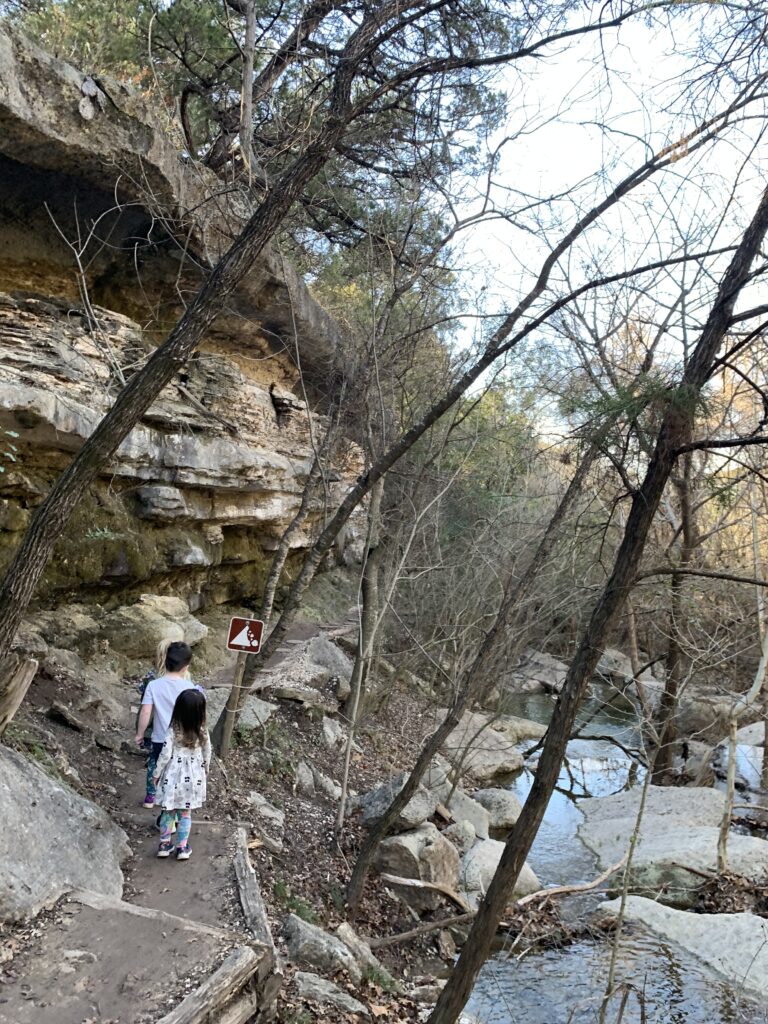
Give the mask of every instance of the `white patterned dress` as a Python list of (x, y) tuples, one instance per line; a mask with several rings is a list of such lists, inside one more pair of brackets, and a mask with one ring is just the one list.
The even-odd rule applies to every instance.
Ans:
[(166, 810), (177, 810), (201, 808), (206, 798), (206, 778), (210, 763), (211, 753), (210, 739), (206, 730), (204, 737), (204, 743), (194, 748), (184, 745), (182, 737), (171, 728), (167, 733), (164, 745), (157, 761), (156, 775), (159, 779), (157, 790), (157, 802)]

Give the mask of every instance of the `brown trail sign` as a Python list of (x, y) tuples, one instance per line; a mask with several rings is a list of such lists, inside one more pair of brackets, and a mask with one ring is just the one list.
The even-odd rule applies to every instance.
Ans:
[(237, 713), (240, 709), (242, 697), (242, 682), (247, 654), (256, 654), (260, 652), (264, 626), (264, 621), (240, 617), (233, 617), (230, 622), (227, 641), (227, 649), (239, 652), (235, 668), (233, 684), (227, 702), (221, 726), (221, 735), (219, 747), (219, 755), (223, 759), (227, 756)]
[(264, 621), (239, 617), (232, 617), (230, 624), (227, 645), (227, 649), (249, 653), (258, 653), (260, 649), (264, 626)]

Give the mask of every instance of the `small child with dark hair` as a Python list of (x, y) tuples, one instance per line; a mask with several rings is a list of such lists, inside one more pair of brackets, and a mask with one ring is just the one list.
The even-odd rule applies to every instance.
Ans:
[(176, 829), (176, 860), (187, 860), (192, 855), (188, 840), (192, 822), (192, 810), (202, 806), (206, 798), (206, 784), (211, 756), (211, 743), (206, 727), (206, 700), (197, 689), (185, 689), (176, 699), (167, 736), (156, 765), (154, 780), (162, 810), (159, 821), (161, 836), (157, 856), (161, 858), (169, 857), (173, 851), (172, 833)]
[(145, 807), (150, 808), (154, 806), (156, 793), (153, 779), (156, 774), (156, 766), (168, 729), (175, 702), (180, 693), (192, 686), (187, 670), (192, 660), (192, 650), (185, 642), (175, 641), (168, 645), (165, 655), (165, 673), (147, 684), (143, 694), (137, 724), (135, 741), (138, 747), (143, 747), (145, 730), (152, 719), (151, 748), (147, 765)]

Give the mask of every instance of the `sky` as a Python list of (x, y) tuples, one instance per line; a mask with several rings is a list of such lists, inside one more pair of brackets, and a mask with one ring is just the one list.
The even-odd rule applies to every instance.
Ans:
[[(690, 31), (678, 31), (676, 39), (635, 20), (604, 36), (602, 52), (597, 35), (559, 49), (538, 64), (533, 79), (512, 69), (505, 81), (509, 93), (508, 120), (491, 139), (492, 146), (524, 127), (525, 133), (504, 147), (496, 178), (499, 186), (493, 195), (499, 205), (519, 201), (512, 192), (541, 196), (568, 192), (577, 184), (575, 195), (556, 203), (565, 230), (574, 220), (576, 208), (584, 208), (648, 155), (648, 140), (659, 148), (692, 124), (680, 84), (689, 66), (683, 51), (695, 42)], [(736, 136), (733, 143), (722, 142), (676, 163), (671, 172), (644, 185), (593, 228), (575, 250), (582, 256), (599, 250), (598, 272), (609, 273), (660, 258), (688, 227), (695, 222), (708, 227), (701, 247), (706, 248), (713, 237), (718, 245), (730, 244), (752, 214), (764, 182), (765, 165), (761, 147), (753, 154), (736, 202), (715, 237), (712, 228), (726, 204), (725, 197), (751, 140)], [(532, 282), (549, 246), (541, 228), (530, 231), (501, 220), (473, 227), (464, 234), (459, 262), (467, 269), (463, 282), (469, 310), (506, 311)], [(655, 283), (659, 303), (670, 303), (679, 291), (676, 280)], [(465, 343), (477, 337), (478, 321), (468, 320), (461, 335)], [(617, 162), (606, 180), (595, 180), (595, 171)], [(660, 108), (672, 101), (676, 104), (674, 118)], [(723, 267), (725, 258), (710, 262), (714, 273)], [(584, 280), (581, 266), (572, 268), (575, 280)], [(529, 214), (523, 219), (528, 229), (535, 226)], [(612, 70), (610, 77), (605, 74), (604, 61)], [(464, 209), (474, 209), (471, 198)], [(554, 229), (549, 240), (560, 236)]]
[[(497, 176), (500, 187), (495, 194), (500, 204), (505, 201), (504, 189), (516, 189), (537, 196), (564, 192), (592, 178), (601, 166), (623, 153), (623, 169), (637, 165), (646, 153), (646, 139), (662, 146), (683, 122), (653, 108), (678, 91), (686, 62), (679, 52), (682, 45), (678, 37), (677, 52), (669, 52), (670, 37), (637, 21), (609, 34), (606, 59), (620, 72), (612, 75), (607, 89), (604, 74), (594, 67), (601, 55), (596, 35), (556, 52), (539, 67), (535, 80), (520, 91), (515, 76), (509, 74), (509, 123), (498, 131), (491, 144), (497, 144), (512, 128), (553, 119), (504, 148)], [(488, 274), (490, 289), (503, 305), (508, 299), (511, 272), (515, 265), (530, 268), (546, 249), (535, 238), (499, 221), (473, 228), (465, 247), (465, 263)], [(684, 159), (674, 166), (675, 177), (692, 170), (699, 181), (706, 175), (706, 200), (694, 184), (673, 198), (671, 213), (685, 222), (697, 209), (718, 208), (723, 182), (731, 183), (738, 155), (730, 145), (710, 146), (705, 156)], [(655, 182), (643, 187), (630, 198), (631, 216), (620, 221), (617, 213), (608, 217), (606, 227), (593, 230), (603, 244), (621, 228), (621, 236), (634, 245), (648, 243), (648, 227), (636, 214), (640, 203), (654, 220), (664, 220)], [(763, 179), (757, 162), (743, 191), (743, 205), (756, 198)], [(582, 185), (580, 197), (604, 194), (605, 184)], [(569, 201), (559, 204), (564, 214), (573, 212)], [(607, 133), (591, 122), (604, 121), (611, 129)]]

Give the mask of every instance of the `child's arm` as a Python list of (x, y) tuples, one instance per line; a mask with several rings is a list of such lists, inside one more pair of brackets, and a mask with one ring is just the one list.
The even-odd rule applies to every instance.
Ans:
[(159, 779), (164, 769), (172, 757), (174, 745), (174, 737), (173, 730), (169, 730), (162, 749), (158, 758), (154, 776), (155, 780)]
[(203, 751), (206, 773), (209, 771), (212, 751), (210, 737), (208, 732), (206, 729), (203, 745)]
[(152, 716), (153, 710), (153, 705), (150, 701), (146, 703), (142, 703), (138, 717), (135, 741), (138, 746), (143, 746), (144, 735)]

